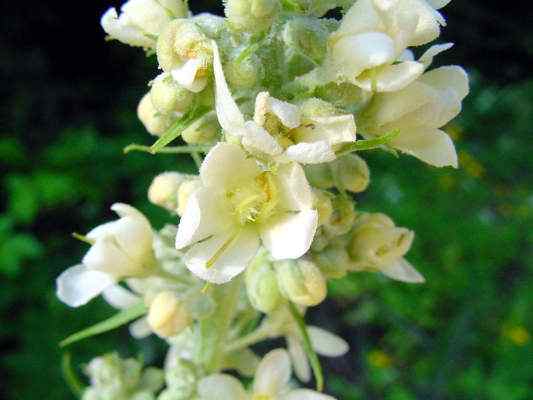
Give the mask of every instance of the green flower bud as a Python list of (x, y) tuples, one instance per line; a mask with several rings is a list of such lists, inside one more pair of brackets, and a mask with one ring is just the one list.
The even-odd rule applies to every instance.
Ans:
[(192, 362), (182, 359), (177, 359), (173, 360), (172, 364), (166, 367), (165, 372), (165, 379), (167, 384), (167, 388), (159, 397), (159, 399), (166, 399), (171, 400), (180, 399), (189, 400), (196, 390), (196, 385), (198, 378), (196, 369)]
[(312, 257), (313, 261), (317, 264), (323, 274), (328, 278), (332, 278), (334, 279), (343, 277), (350, 266), (351, 262), (350, 258), (345, 246), (339, 244), (339, 243), (335, 243), (328, 246), (318, 252), (313, 252)]
[(186, 113), (190, 109), (195, 95), (190, 91), (184, 88), (175, 82), (169, 74), (163, 73), (154, 80), (150, 92), (150, 97), (152, 104), (157, 111), (162, 114), (168, 114), (174, 112), (182, 114)]
[(327, 294), (327, 290), (326, 281), (323, 275), (315, 264), (310, 261), (301, 259), (299, 260), (288, 260), (276, 263), (276, 269), (278, 284), (283, 294), (291, 301), (299, 305), (306, 306), (313, 306), (317, 305), (323, 301)]
[(329, 163), (323, 163), (321, 164), (314, 164), (306, 165), (304, 168), (306, 176), (309, 182), (313, 187), (321, 189), (328, 189), (334, 187), (334, 182), (332, 172)]
[(196, 120), (183, 131), (181, 136), (186, 143), (193, 144), (205, 144), (213, 142), (218, 137), (221, 130), (215, 112), (211, 111)]
[(385, 215), (380, 213), (374, 213), (372, 214), (364, 214), (358, 217), (355, 225), (351, 233), (351, 240), (348, 247), (349, 254), (352, 261), (353, 269), (357, 270), (366, 269), (379, 269), (394, 263), (396, 260), (400, 259), (407, 253), (411, 246), (414, 237), (414, 233), (408, 229), (396, 227), (391, 219)]
[(149, 133), (155, 136), (160, 136), (170, 127), (175, 120), (176, 116), (160, 114), (153, 105), (149, 94), (146, 94), (141, 100), (138, 106), (137, 111), (138, 118), (143, 124)]
[(280, 301), (280, 295), (276, 275), (271, 263), (268, 259), (266, 252), (260, 252), (252, 261), (246, 270), (245, 277), (246, 286), (248, 297), (253, 307), (264, 313), (269, 313), (277, 307)]
[(239, 32), (243, 32), (256, 33), (265, 31), (270, 28), (280, 9), (279, 0), (227, 0), (225, 4), (225, 14), (232, 29)]
[(151, 203), (162, 207), (172, 212), (176, 212), (178, 205), (178, 190), (182, 183), (195, 178), (193, 175), (184, 174), (177, 172), (167, 172), (160, 174), (154, 178), (148, 190), (148, 197)]
[(237, 90), (242, 89), (248, 89), (253, 88), (258, 85), (262, 78), (263, 74), (263, 67), (259, 58), (254, 53), (252, 55), (242, 60), (238, 61), (234, 58), (224, 65), (224, 70), (226, 78), (231, 87)]
[(333, 194), (323, 190), (314, 189), (314, 195), (315, 200), (314, 205), (318, 212), (318, 225), (320, 226), (326, 224), (330, 222), (333, 215), (333, 206), (332, 199), (334, 198)]
[(353, 202), (349, 199), (342, 196), (336, 196), (333, 200), (333, 215), (330, 221), (323, 226), (325, 232), (331, 236), (336, 236), (343, 235), (349, 232), (353, 225), (356, 215)]
[(104, 356), (93, 359), (86, 367), (85, 372), (90, 378), (91, 385), (93, 390), (88, 391), (87, 398), (93, 398), (97, 394), (96, 398), (113, 399), (127, 398), (127, 394), (135, 390), (140, 380), (142, 367), (140, 363), (134, 359), (121, 359), (115, 352)]
[(337, 159), (331, 163), (331, 168), (334, 179), (334, 181), (339, 183), (343, 189), (356, 193), (364, 191), (368, 186), (370, 182), (370, 171), (366, 162), (362, 158), (355, 154), (349, 154)]
[(151, 302), (147, 318), (148, 323), (154, 332), (162, 338), (175, 336), (192, 323), (192, 319), (188, 311), (182, 302), (180, 302), (174, 293), (170, 291), (162, 291)]

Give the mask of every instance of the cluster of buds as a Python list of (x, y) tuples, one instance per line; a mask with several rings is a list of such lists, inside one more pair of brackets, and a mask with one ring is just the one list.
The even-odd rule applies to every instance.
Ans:
[[(373, 149), (405, 153), (436, 167), (457, 166), (457, 157), (453, 143), (442, 127), (458, 114), (469, 89), (467, 75), (460, 66), (430, 67), (434, 58), (452, 44), (432, 45), (416, 60), (415, 49), (437, 39), (446, 20), (438, 10), (449, 2), (442, 0), (225, 0), (225, 18), (209, 14), (192, 15), (184, 0), (128, 0), (119, 16), (114, 8), (105, 13), (100, 23), (111, 38), (156, 54), (158, 69), (138, 107), (138, 116), (148, 132), (160, 138), (148, 150), (152, 153), (190, 153), (198, 165), (198, 175), (169, 171), (155, 177), (147, 193), (150, 202), (169, 211), (169, 225), (156, 232), (141, 212), (122, 203), (112, 206), (121, 219), (97, 227), (82, 238), (92, 246), (80, 264), (65, 271), (57, 280), (58, 297), (74, 308), (101, 294), (116, 309), (125, 310), (141, 305), (145, 313), (129, 326), (134, 338), (155, 334), (170, 344), (162, 380), (147, 385), (137, 362), (108, 356), (94, 360), (87, 369), (92, 385), (85, 392), (85, 399), (130, 398), (167, 400), (256, 399), (328, 400), (332, 397), (289, 384), (292, 369), (300, 382), (309, 382), (312, 368), (320, 390), (322, 376), (317, 375), (316, 354), (337, 358), (349, 350), (346, 341), (320, 328), (305, 325), (303, 314), (327, 298), (327, 282), (350, 273), (373, 272), (402, 282), (423, 283), (425, 278), (405, 259), (415, 236), (411, 230), (399, 227), (385, 214), (364, 212), (353, 200), (370, 186), (370, 168), (359, 151)], [(279, 337), (286, 339), (287, 349), (273, 350), (261, 360), (250, 347), (261, 341)], [(235, 377), (222, 372), (229, 369), (256, 380), (248, 390)], [(343, 10), (340, 22), (323, 16), (332, 9)], [(186, 145), (168, 146), (180, 136)]]

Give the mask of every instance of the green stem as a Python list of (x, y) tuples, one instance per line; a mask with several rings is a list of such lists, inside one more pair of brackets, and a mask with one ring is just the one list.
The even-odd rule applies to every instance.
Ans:
[(71, 358), (71, 354), (67, 352), (63, 354), (61, 363), (63, 376), (68, 386), (76, 398), (80, 399), (82, 396), (84, 391), (84, 387), (72, 367)]
[(208, 145), (194, 145), (172, 146), (165, 147), (157, 151), (153, 151), (152, 147), (133, 143), (125, 147), (123, 151), (127, 154), (132, 151), (136, 151), (145, 152), (152, 154), (184, 154), (203, 153), (208, 153), (212, 146)]
[(259, 342), (269, 338), (273, 335), (269, 325), (263, 323), (259, 328), (247, 335), (241, 337), (235, 340), (226, 346), (225, 349), (226, 352), (230, 352), (248, 347)]

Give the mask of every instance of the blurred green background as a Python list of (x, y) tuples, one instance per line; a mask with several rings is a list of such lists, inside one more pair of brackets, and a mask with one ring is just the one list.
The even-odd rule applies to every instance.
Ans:
[[(328, 392), (343, 400), (480, 399), (525, 400), (533, 398), (533, 206), (531, 129), (533, 125), (533, 31), (530, 12), (512, 2), (455, 0), (444, 11), (450, 21), (441, 40), (456, 42), (456, 47), (439, 59), (441, 63), (462, 63), (472, 75), (472, 92), (465, 102), (463, 114), (446, 128), (455, 138), (462, 169), (433, 169), (411, 158), (371, 152), (365, 154), (373, 174), (369, 191), (357, 198), (360, 209), (386, 212), (400, 225), (416, 230), (417, 238), (409, 258), (428, 279), (426, 286), (411, 286), (391, 281), (376, 274), (356, 274), (331, 283), (329, 300), (308, 315), (310, 320), (343, 335), (351, 344), (351, 353), (339, 359), (323, 359)], [(160, 171), (194, 167), (186, 157), (122, 154), (122, 148), (131, 142), (152, 143), (135, 116), (135, 106), (155, 73), (155, 59), (146, 59), (140, 51), (105, 41), (97, 20), (107, 7), (121, 5), (100, 0), (66, 5), (61, 2), (6, 2), (1, 6), (2, 42), (0, 48), (1, 94), (0, 157), (2, 213), (0, 219), (0, 399), (72, 399), (61, 375), (61, 353), (56, 343), (70, 333), (113, 314), (112, 309), (99, 300), (75, 311), (58, 302), (54, 293), (54, 278), (65, 268), (78, 262), (86, 248), (68, 235), (73, 231), (83, 232), (113, 216), (108, 207), (115, 201), (129, 202), (148, 214), (158, 227), (170, 217), (147, 202), (145, 193), (152, 177)], [(115, 348), (128, 355), (142, 353), (148, 362), (161, 362), (161, 342), (154, 337), (134, 343), (125, 328), (75, 345), (72, 357), (76, 366)], [(221, 11), (214, 1), (191, 1), (193, 10)]]

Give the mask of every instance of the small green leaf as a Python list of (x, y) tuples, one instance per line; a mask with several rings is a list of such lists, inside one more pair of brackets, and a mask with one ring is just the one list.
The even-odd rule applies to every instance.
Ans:
[(79, 379), (74, 370), (72, 366), (71, 359), (71, 354), (67, 352), (62, 355), (62, 370), (63, 376), (67, 384), (76, 398), (81, 399), (84, 391), (84, 386)]
[(60, 343), (60, 347), (65, 347), (69, 345), (93, 336), (98, 335), (117, 328), (131, 321), (140, 317), (146, 313), (147, 309), (144, 303), (140, 303), (122, 311), (107, 319), (92, 326), (69, 336)]
[(372, 139), (355, 141), (355, 142), (343, 145), (340, 149), (336, 151), (336, 155), (340, 156), (356, 151), (372, 150), (388, 143), (397, 136), (400, 132), (399, 130), (395, 130), (390, 132), (376, 138)]
[(303, 341), (303, 346), (311, 365), (316, 382), (317, 390), (322, 391), (324, 386), (324, 382), (322, 370), (318, 357), (312, 346), (304, 319), (296, 307), (292, 302), (289, 302), (289, 308), (292, 315), (297, 324), (299, 330)]

